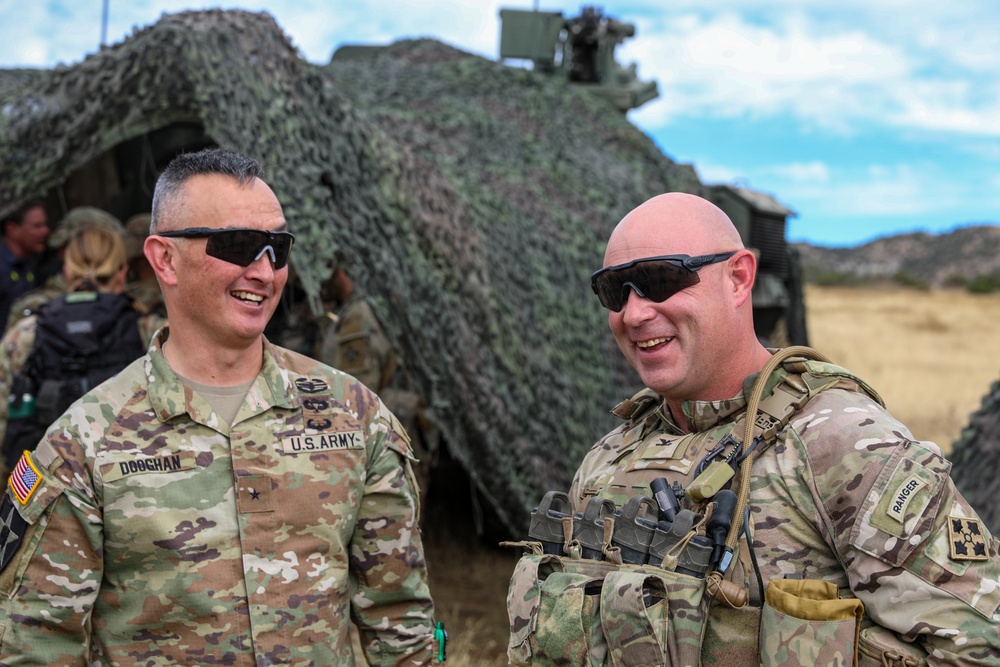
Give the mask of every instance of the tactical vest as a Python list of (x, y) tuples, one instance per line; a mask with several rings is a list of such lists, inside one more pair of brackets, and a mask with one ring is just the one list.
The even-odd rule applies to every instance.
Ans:
[[(507, 599), (512, 631), (507, 654), (515, 665), (724, 665), (737, 667), (773, 664), (766, 655), (792, 654), (783, 665), (856, 664), (845, 650), (861, 657), (860, 665), (882, 664), (888, 655), (898, 654), (910, 661), (899, 665), (919, 665), (919, 651), (906, 652), (903, 643), (869, 633), (860, 637), (863, 607), (858, 600), (839, 601), (837, 587), (823, 582), (794, 583), (790, 591), (768, 586), (767, 597), (753, 574), (750, 551), (737, 542), (742, 506), (730, 536), (735, 556), (722, 581), (695, 577), (649, 565), (614, 564), (621, 557), (612, 544), (615, 519), (604, 519), (603, 561), (582, 558), (571, 533), (572, 522), (564, 518), (564, 556), (545, 553), (539, 544), (520, 543), (532, 550), (518, 563)], [(615, 508), (625, 508), (637, 496), (652, 496), (651, 482), (658, 477), (680, 482), (691, 491), (701, 482), (702, 508), (733, 478), (733, 467), (739, 467), (732, 489), (749, 476), (753, 458), (772, 444), (791, 417), (818, 393), (835, 388), (864, 393), (882, 403), (875, 390), (843, 368), (821, 361), (793, 356), (763, 378), (754, 423), (747, 429), (748, 409), (703, 432), (671, 435), (663, 430), (662, 397), (646, 389), (614, 408), (631, 426), (610, 463), (585, 482), (581, 490), (584, 498), (610, 501)], [(796, 649), (774, 645), (775, 637), (797, 637), (805, 653), (819, 646), (822, 652), (795, 663)], [(804, 622), (789, 613), (805, 597), (822, 622)], [(842, 640), (836, 649), (823, 648), (823, 638), (833, 636)], [(736, 599), (747, 584), (750, 599)], [(887, 650), (871, 647), (879, 642), (891, 644)], [(746, 468), (727, 463), (748, 459)], [(808, 644), (809, 633), (817, 634), (813, 645)]]
[(9, 467), (13, 468), (24, 451), (33, 449), (44, 435), (45, 431), (71, 404), (90, 390), (117, 373), (144, 353), (144, 345), (139, 332), (138, 315), (129, 298), (121, 295), (96, 292), (74, 292), (49, 302), (39, 311), (34, 342), (25, 364), (15, 375), (12, 382), (7, 428), (3, 443), (3, 454)]

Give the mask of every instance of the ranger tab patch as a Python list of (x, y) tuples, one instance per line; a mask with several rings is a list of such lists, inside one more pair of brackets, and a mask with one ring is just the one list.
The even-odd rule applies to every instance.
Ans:
[(13, 470), (9, 479), (8, 484), (14, 495), (21, 505), (25, 506), (41, 482), (42, 476), (31, 460), (29, 452), (25, 451)]
[(901, 485), (896, 490), (888, 509), (888, 514), (902, 524), (905, 518), (907, 508), (910, 502), (920, 489), (927, 484), (915, 475), (909, 478)]
[(950, 541), (951, 560), (978, 561), (987, 561), (989, 557), (984, 528), (979, 519), (956, 516), (950, 516), (948, 520)]

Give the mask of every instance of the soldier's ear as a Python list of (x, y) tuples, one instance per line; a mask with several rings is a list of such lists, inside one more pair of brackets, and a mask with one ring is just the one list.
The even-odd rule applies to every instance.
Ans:
[(177, 274), (178, 250), (177, 245), (172, 239), (154, 235), (150, 235), (145, 240), (143, 250), (147, 260), (153, 269), (161, 285), (167, 285), (172, 286), (177, 284)]
[(757, 266), (757, 260), (755, 254), (745, 249), (738, 251), (729, 261), (729, 274), (732, 284), (733, 294), (737, 306), (741, 305), (750, 297), (755, 278)]

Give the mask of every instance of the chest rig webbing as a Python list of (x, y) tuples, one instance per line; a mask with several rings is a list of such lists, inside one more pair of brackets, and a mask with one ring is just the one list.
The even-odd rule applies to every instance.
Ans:
[[(647, 388), (615, 408), (615, 414), (629, 421), (622, 443), (602, 473), (584, 481), (583, 496), (603, 496), (621, 507), (635, 494), (650, 495), (651, 481), (661, 476), (684, 486), (695, 504), (708, 500), (731, 479), (739, 503), (733, 517), (742, 517), (748, 502), (753, 461), (773, 443), (792, 417), (820, 392), (835, 388), (866, 393), (882, 405), (879, 395), (862, 380), (809, 348), (789, 347), (775, 353), (758, 377), (743, 409), (736, 409), (713, 426), (699, 432), (682, 434), (665, 415), (662, 397)], [(739, 581), (748, 570), (747, 551), (736, 549), (742, 521), (733, 520), (727, 539), (728, 550), (739, 555), (740, 567), (729, 569), (725, 579)], [(748, 591), (735, 589), (718, 575), (710, 583), (716, 597), (726, 604), (740, 606), (746, 603)], [(705, 472), (713, 465), (728, 472), (714, 480)], [(751, 585), (753, 602), (759, 602), (762, 592)]]

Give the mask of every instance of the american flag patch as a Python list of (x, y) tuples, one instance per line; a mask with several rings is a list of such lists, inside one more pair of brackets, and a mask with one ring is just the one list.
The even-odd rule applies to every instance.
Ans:
[(21, 458), (16, 465), (9, 479), (8, 483), (14, 495), (22, 505), (26, 505), (29, 500), (41, 481), (41, 475), (31, 460), (29, 452), (24, 452)]

